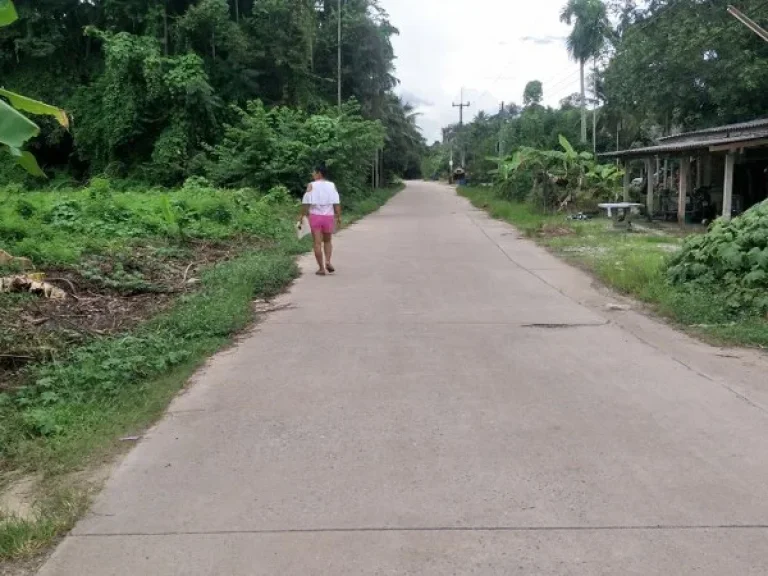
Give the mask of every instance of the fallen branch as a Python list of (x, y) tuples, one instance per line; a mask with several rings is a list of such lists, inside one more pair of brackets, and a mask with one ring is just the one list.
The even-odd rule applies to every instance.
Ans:
[(50, 278), (47, 282), (62, 282), (68, 285), (71, 291), (70, 295), (77, 300), (80, 300), (77, 296), (77, 291), (72, 281), (66, 278)]
[(189, 271), (192, 267), (194, 264), (195, 263), (190, 263), (186, 268), (183, 275), (182, 282), (183, 283), (185, 283), (186, 282)]

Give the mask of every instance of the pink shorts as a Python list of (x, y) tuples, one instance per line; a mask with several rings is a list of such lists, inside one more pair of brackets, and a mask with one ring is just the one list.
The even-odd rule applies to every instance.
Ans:
[(335, 217), (332, 215), (322, 215), (310, 214), (309, 217), (310, 227), (313, 232), (321, 232), (325, 234), (333, 234), (335, 226)]

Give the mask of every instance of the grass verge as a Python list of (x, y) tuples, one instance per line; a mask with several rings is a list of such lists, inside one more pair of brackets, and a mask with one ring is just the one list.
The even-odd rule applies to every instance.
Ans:
[(759, 347), (768, 347), (768, 321), (756, 317), (733, 315), (722, 295), (674, 286), (668, 282), (666, 270), (669, 258), (680, 248), (682, 237), (657, 231), (628, 233), (612, 229), (610, 222), (604, 219), (585, 221), (568, 220), (562, 215), (542, 214), (529, 204), (511, 202), (498, 197), (492, 188), (460, 188), (459, 193), (471, 201), (474, 206), (486, 210), (492, 217), (509, 222), (526, 235), (564, 259), (591, 273), (610, 288), (648, 304), (654, 312), (706, 340), (724, 344)]
[[(167, 405), (197, 367), (254, 319), (253, 298), (270, 298), (281, 292), (299, 273), (294, 257), (310, 248), (310, 241), (297, 242), (291, 222), (293, 210), (275, 212), (277, 218), (286, 219), (268, 244), (240, 251), (234, 258), (209, 265), (201, 271), (198, 289), (180, 294), (166, 310), (122, 333), (96, 338), (71, 349), (54, 361), (42, 362), (25, 368), (25, 386), (0, 395), (0, 490), (10, 473), (41, 476), (39, 489), (44, 496), (30, 519), (0, 515), (0, 561), (29, 557), (69, 529), (85, 507), (80, 497), (71, 496), (84, 492), (78, 481), (53, 490), (71, 473), (107, 461), (126, 446), (119, 438), (139, 433), (163, 414)], [(346, 225), (379, 208), (402, 187), (379, 190), (365, 197), (354, 199), (345, 206), (344, 221)]]

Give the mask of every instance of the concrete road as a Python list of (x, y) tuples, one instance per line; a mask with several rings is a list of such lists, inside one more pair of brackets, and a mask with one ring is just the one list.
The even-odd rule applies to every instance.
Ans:
[(236, 347), (216, 357), (114, 473), (90, 515), (63, 542), (40, 574), (47, 576), (172, 576), (543, 575), (766, 575), (768, 569), (768, 364), (756, 353), (715, 349), (695, 342), (642, 315), (605, 308), (617, 298), (592, 286), (591, 280), (473, 208), (446, 186), (413, 182), (384, 209), (339, 235), (336, 277), (316, 278), (310, 258), (302, 260), (307, 273), (286, 297), (295, 307), (271, 315)]

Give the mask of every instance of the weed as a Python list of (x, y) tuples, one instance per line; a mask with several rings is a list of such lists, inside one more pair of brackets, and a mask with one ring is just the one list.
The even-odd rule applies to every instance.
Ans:
[(86, 509), (88, 499), (86, 493), (77, 489), (57, 488), (36, 507), (35, 512), (29, 517), (23, 518), (0, 514), (0, 561), (26, 558), (38, 553), (54, 541), (61, 534), (72, 528), (77, 520)]

